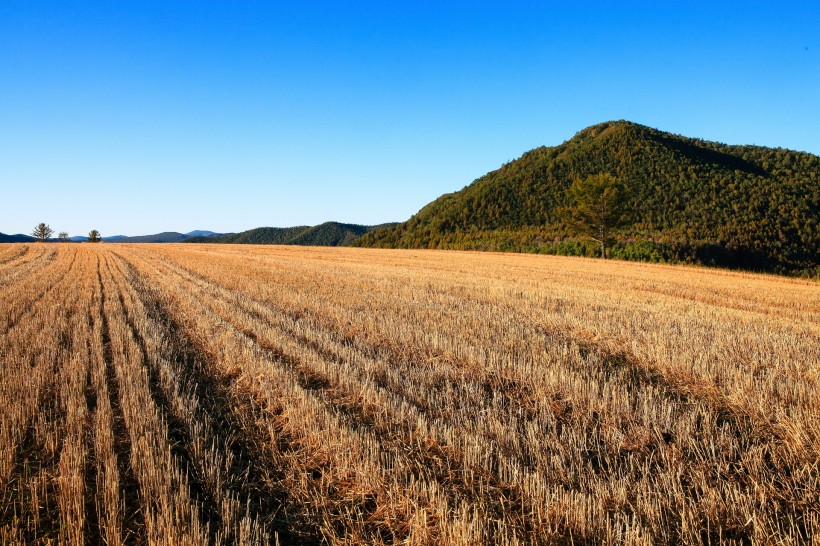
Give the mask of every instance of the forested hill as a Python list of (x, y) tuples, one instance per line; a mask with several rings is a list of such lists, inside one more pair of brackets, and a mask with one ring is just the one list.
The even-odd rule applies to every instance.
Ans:
[(470, 249), (595, 255), (597, 244), (573, 236), (560, 221), (559, 208), (568, 206), (567, 191), (573, 180), (602, 172), (613, 174), (626, 185), (634, 211), (632, 222), (618, 232), (611, 255), (622, 258), (690, 262), (786, 273), (816, 275), (818, 271), (818, 212), (820, 208), (820, 157), (808, 153), (746, 145), (734, 146), (679, 136), (629, 122), (619, 121), (590, 126), (559, 146), (538, 148), (482, 177), (460, 191), (437, 198), (404, 223), (368, 233), (356, 242), (357, 246)]
[(294, 245), (317, 246), (349, 246), (358, 238), (374, 228), (384, 226), (366, 226), (354, 224), (345, 224), (337, 222), (326, 222), (316, 226), (302, 226), (285, 228), (265, 227), (257, 228), (242, 232), (223, 236), (197, 237), (191, 237), (184, 242), (192, 243), (264, 244)]
[(29, 242), (33, 242), (36, 240), (32, 237), (27, 235), (21, 234), (7, 235), (9, 234), (0, 233), (0, 243), (10, 243)]

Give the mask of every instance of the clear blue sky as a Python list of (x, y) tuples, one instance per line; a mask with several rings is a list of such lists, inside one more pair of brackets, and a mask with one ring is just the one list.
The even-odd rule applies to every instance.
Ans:
[(54, 1), (0, 1), (0, 233), (29, 232), (40, 220), (76, 236), (96, 227), (105, 235), (200, 230), (237, 231), (259, 226), (289, 226), (334, 220), (367, 224), (404, 220), (440, 194), (456, 190), (535, 146), (559, 144), (586, 126), (612, 119), (627, 119), (672, 132), (729, 143), (777, 146), (820, 153), (820, 2), (452, 2), (362, 2)]

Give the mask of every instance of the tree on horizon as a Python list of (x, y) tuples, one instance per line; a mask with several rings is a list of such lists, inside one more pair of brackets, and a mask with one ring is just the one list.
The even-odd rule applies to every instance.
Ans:
[(94, 229), (89, 232), (88, 237), (88, 242), (95, 243), (97, 243), (101, 241), (101, 235), (99, 231)]
[(45, 242), (52, 235), (54, 231), (46, 224), (42, 222), (36, 226), (32, 232), (31, 235), (40, 242)]

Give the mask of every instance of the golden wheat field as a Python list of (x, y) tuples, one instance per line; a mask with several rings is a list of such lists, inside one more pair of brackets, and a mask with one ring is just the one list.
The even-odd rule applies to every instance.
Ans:
[(0, 246), (0, 543), (79, 544), (803, 544), (820, 540), (820, 285), (811, 282), (714, 270), (568, 258), (453, 252), (210, 245), (20, 244)]

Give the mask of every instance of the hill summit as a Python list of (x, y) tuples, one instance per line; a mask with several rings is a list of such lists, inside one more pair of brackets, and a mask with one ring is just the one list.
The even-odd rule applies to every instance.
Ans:
[(261, 244), (316, 246), (349, 246), (360, 237), (369, 231), (384, 226), (366, 226), (354, 224), (348, 224), (330, 221), (316, 226), (300, 226), (283, 228), (273, 227), (261, 227), (233, 234), (219, 235), (214, 235), (207, 237), (189, 237), (185, 242), (192, 243)]
[(818, 211), (820, 207), (820, 156), (783, 149), (747, 145), (735, 146), (672, 134), (627, 121), (612, 121), (588, 127), (558, 146), (536, 148), (456, 192), (444, 195), (427, 205), (406, 222), (367, 233), (355, 244), (376, 247), (467, 249), (595, 255), (596, 245), (572, 235), (562, 223), (558, 210), (571, 205), (566, 192), (574, 180), (598, 173), (610, 173), (626, 185), (635, 214), (631, 223), (618, 231), (612, 256), (629, 259), (688, 262), (787, 273), (816, 274), (818, 250)]

